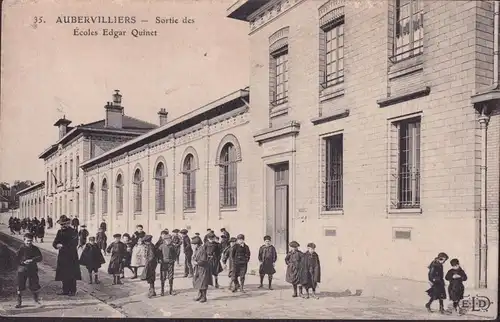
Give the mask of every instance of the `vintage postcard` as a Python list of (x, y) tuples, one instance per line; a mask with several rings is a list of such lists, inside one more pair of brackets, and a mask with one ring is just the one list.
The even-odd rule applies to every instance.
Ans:
[(2, 2), (1, 31), (0, 164), (0, 316), (23, 319), (27, 317), (151, 318), (469, 320), (496, 319), (498, 314), (500, 162), (500, 1), (358, 0), (7, 0)]

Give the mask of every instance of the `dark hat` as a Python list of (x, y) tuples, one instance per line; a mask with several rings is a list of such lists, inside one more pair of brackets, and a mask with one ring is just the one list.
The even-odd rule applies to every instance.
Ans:
[(114, 233), (113, 238), (118, 238), (122, 237), (122, 235), (118, 233), (116, 234), (115, 235)]
[(201, 234), (197, 232), (196, 231), (195, 235), (198, 236)]
[(459, 260), (455, 258), (450, 261), (450, 265), (453, 266), (460, 265)]
[(65, 215), (61, 215), (59, 219), (58, 221), (57, 219), (57, 223), (62, 225), (63, 224), (70, 222), (70, 219)]
[(143, 228), (143, 225), (140, 225), (140, 224), (136, 226), (136, 228), (140, 228), (138, 227)]
[(180, 230), (180, 233), (183, 234), (187, 234), (188, 232), (188, 230), (187, 229), (184, 229)]
[(151, 235), (146, 235), (143, 239), (144, 242), (148, 242), (152, 240), (153, 236)]
[(198, 236), (194, 236), (191, 241), (191, 244), (200, 245), (202, 244), (202, 241), (200, 237)]
[(235, 242), (238, 240), (234, 237), (231, 237), (229, 240), (229, 242)]
[(86, 228), (86, 227), (85, 223), (84, 225), (79, 226), (82, 228)]
[(314, 249), (316, 248), (316, 245), (313, 243), (309, 243), (308, 242), (307, 247)]
[(175, 233), (179, 233), (179, 229), (175, 229), (171, 232)]
[(220, 231), (222, 232), (227, 230), (225, 228), (221, 228)]
[(29, 233), (26, 233), (24, 236), (25, 239), (33, 239), (33, 234)]
[(169, 233), (169, 231), (165, 229), (166, 230), (161, 231), (161, 235), (168, 235)]
[(289, 243), (289, 246), (293, 248), (297, 248), (301, 246), (300, 245), (298, 242), (294, 241), (293, 241)]
[(207, 232), (209, 232), (213, 230), (211, 228), (207, 228)]
[(440, 252), (437, 257), (438, 258), (443, 258), (447, 260), (449, 257), (446, 253), (442, 252)]
[(237, 239), (239, 239), (244, 240), (245, 238), (246, 237), (242, 234), (238, 234), (240, 235), (237, 235)]
[(271, 237), (269, 235), (265, 235), (267, 236), (264, 236), (263, 240), (266, 241), (267, 240), (271, 241)]
[(128, 233), (124, 233), (122, 236), (122, 237), (126, 237), (130, 238), (130, 235)]
[(206, 237), (210, 239), (213, 238), (217, 237), (216, 236), (213, 232), (209, 232)]

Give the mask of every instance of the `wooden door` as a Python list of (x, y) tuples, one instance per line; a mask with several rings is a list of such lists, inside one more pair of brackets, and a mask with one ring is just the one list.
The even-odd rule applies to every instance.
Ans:
[(289, 187), (288, 172), (289, 174), (288, 164), (283, 164), (275, 167), (275, 195), (274, 202), (275, 206), (274, 213), (274, 240), (275, 246), (278, 252), (283, 253), (287, 252), (288, 246), (288, 226), (289, 222), (288, 218), (289, 208)]

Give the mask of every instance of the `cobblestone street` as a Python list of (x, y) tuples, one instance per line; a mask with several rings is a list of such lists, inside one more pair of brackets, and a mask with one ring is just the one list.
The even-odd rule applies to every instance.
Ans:
[[(192, 288), (191, 279), (183, 278), (183, 267), (176, 265), (174, 285), (175, 296), (159, 296), (160, 283), (158, 279), (156, 285), (157, 297), (150, 299), (146, 297), (148, 286), (144, 281), (130, 279), (131, 272), (127, 270), (124, 285), (111, 285), (111, 278), (105, 273), (106, 264), (100, 272), (101, 284), (89, 286), (87, 272), (82, 268), (83, 281), (78, 281), (78, 292), (76, 297), (57, 296), (55, 293), (60, 290), (60, 282), (54, 282), (54, 269), (47, 264), (41, 264), (40, 269), (42, 306), (37, 308), (34, 304), (28, 291), (25, 295), (24, 306), (20, 309), (15, 309), (15, 294), (8, 296), (2, 304), (0, 312), (5, 315), (22, 317), (27, 316), (74, 317), (80, 316), (91, 317), (161, 317), (184, 318), (282, 318), (355, 319), (476, 319), (480, 321), (480, 317), (469, 315), (461, 316), (427, 313), (424, 307), (403, 306), (397, 303), (381, 299), (351, 295), (345, 292), (331, 292), (327, 290), (320, 290), (319, 299), (292, 298), (291, 286), (281, 280), (274, 281), (274, 290), (258, 289), (258, 276), (247, 275), (246, 286), (246, 293), (230, 293), (227, 289), (228, 279), (224, 272), (220, 279), (221, 289), (209, 288), (207, 304), (193, 301), (196, 291)], [(44, 244), (35, 244), (43, 249), (51, 250), (51, 235)], [(53, 260), (46, 258), (47, 262)]]

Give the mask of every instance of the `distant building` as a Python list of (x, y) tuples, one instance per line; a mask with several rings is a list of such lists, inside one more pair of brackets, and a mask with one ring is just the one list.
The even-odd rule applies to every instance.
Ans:
[(0, 212), (4, 212), (8, 210), (9, 208), (10, 201), (11, 195), (11, 189), (9, 184), (5, 183), (0, 183)]
[(18, 195), (20, 205), (19, 210), (19, 218), (41, 218), (47, 216), (45, 205), (46, 200), (45, 191), (45, 183), (46, 182), (42, 181), (31, 185), (24, 189), (17, 192), (17, 197)]

